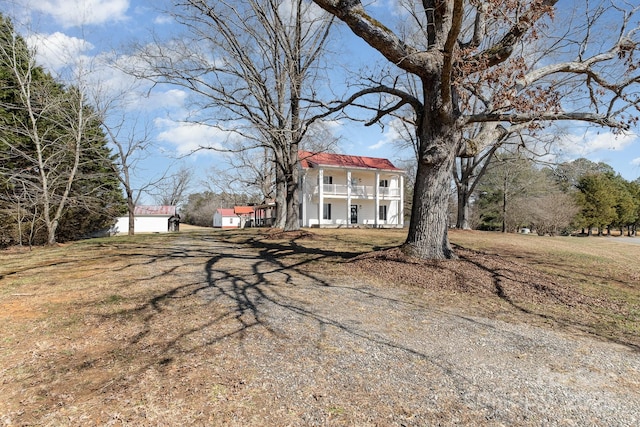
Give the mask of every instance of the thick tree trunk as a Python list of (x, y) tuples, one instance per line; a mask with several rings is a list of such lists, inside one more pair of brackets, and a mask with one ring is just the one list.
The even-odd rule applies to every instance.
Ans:
[(456, 228), (459, 229), (467, 230), (471, 229), (470, 224), (469, 218), (470, 212), (470, 198), (469, 183), (465, 181), (466, 182), (462, 182), (458, 188), (457, 195), (457, 213)]
[(299, 216), (299, 185), (298, 181), (299, 175), (297, 166), (292, 166), (290, 175), (288, 174), (286, 193), (286, 218), (284, 230), (287, 231), (294, 231), (300, 229)]
[(436, 79), (423, 79), (424, 113), (418, 116), (417, 133), (419, 140), (418, 161), (410, 222), (407, 238), (401, 249), (405, 254), (425, 259), (450, 259), (457, 258), (450, 245), (448, 237), (449, 217), (449, 203), (454, 165), (461, 139), (460, 127), (456, 120), (460, 113), (451, 105), (443, 105), (440, 90), (440, 82)]
[(435, 138), (425, 139), (427, 146), (418, 164), (411, 217), (407, 238), (402, 248), (406, 254), (425, 259), (447, 259), (456, 258), (448, 240), (448, 205), (451, 186), (451, 180), (457, 145), (453, 132), (443, 132)]
[(128, 189), (127, 194), (127, 198), (128, 216), (129, 220), (128, 221), (128, 235), (132, 237), (135, 233), (135, 204), (133, 198), (133, 194)]
[(274, 227), (284, 229), (286, 225), (287, 206), (286, 195), (287, 188), (286, 179), (283, 172), (280, 161), (277, 158), (275, 163), (276, 175), (276, 194), (275, 198), (276, 208), (276, 215)]

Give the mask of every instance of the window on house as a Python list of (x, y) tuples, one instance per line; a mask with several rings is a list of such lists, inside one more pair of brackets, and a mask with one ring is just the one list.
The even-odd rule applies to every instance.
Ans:
[(332, 176), (329, 176), (325, 175), (324, 177), (323, 175), (323, 184), (333, 184)]
[(323, 204), (323, 219), (330, 220), (331, 218), (331, 205), (330, 203), (328, 204)]
[(387, 221), (387, 205), (380, 205), (379, 208), (379, 220)]
[(384, 179), (379, 181), (379, 187), (389, 187), (389, 181), (386, 179)]

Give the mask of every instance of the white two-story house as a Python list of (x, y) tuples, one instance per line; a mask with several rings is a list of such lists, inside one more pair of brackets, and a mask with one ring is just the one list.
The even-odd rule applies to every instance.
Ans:
[(325, 153), (300, 152), (301, 178), (301, 226), (306, 227), (404, 227), (404, 171), (395, 167), (388, 159)]

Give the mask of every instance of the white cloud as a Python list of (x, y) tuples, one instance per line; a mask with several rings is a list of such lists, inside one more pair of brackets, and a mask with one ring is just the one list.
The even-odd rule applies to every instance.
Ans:
[(379, 150), (383, 148), (389, 144), (392, 140), (388, 138), (387, 139), (388, 133), (385, 133), (385, 137), (379, 140), (374, 144), (367, 146), (368, 149), (373, 150)]
[(373, 150), (378, 150), (383, 149), (399, 141), (404, 141), (405, 139), (402, 134), (403, 127), (399, 119), (393, 119), (386, 127), (381, 139), (380, 139), (374, 144), (367, 146), (368, 149)]
[[(222, 130), (208, 126), (192, 123), (177, 122), (166, 119), (155, 119), (155, 124), (160, 129), (164, 129), (157, 136), (158, 140), (169, 144), (174, 147), (177, 155), (181, 156), (193, 153), (204, 148), (211, 148), (218, 149), (222, 148), (221, 142), (229, 140), (233, 135)], [(216, 154), (215, 150), (203, 150), (198, 153), (207, 153)]]
[[(102, 95), (110, 99), (119, 97), (128, 110), (150, 112), (156, 110), (183, 110), (188, 95), (184, 90), (176, 89), (167, 89), (165, 85), (154, 88), (152, 82), (134, 77), (120, 68), (123, 61), (127, 61), (127, 57), (120, 57), (115, 61), (121, 65), (110, 63), (108, 58), (99, 58), (106, 60), (94, 69), (94, 86), (99, 87)], [(186, 113), (179, 113), (180, 117)]]
[(164, 25), (173, 23), (174, 22), (173, 18), (170, 17), (165, 15), (158, 15), (153, 19), (154, 24), (160, 25)]
[(84, 25), (97, 25), (115, 21), (120, 21), (126, 19), (126, 13), (129, 8), (130, 0), (41, 0), (39, 1), (28, 2), (28, 6), (34, 10), (51, 16), (61, 25), (66, 28)]
[(592, 131), (588, 131), (581, 134), (571, 134), (566, 136), (560, 143), (560, 149), (565, 156), (576, 157), (584, 157), (601, 150), (613, 150), (617, 151), (622, 150), (627, 146), (633, 143), (638, 139), (638, 135), (631, 133), (627, 133), (618, 135), (605, 131), (600, 132)]
[(640, 166), (640, 157), (636, 158), (635, 158), (631, 160), (630, 164), (634, 166)]
[(174, 109), (183, 107), (188, 95), (184, 90), (175, 89), (171, 89), (163, 92), (155, 92), (151, 94), (150, 98), (150, 106), (154, 108), (161, 108)]
[(52, 71), (56, 71), (73, 64), (76, 64), (84, 58), (86, 53), (95, 48), (91, 43), (85, 40), (69, 36), (60, 32), (56, 32), (51, 34), (36, 34), (26, 37), (27, 44), (36, 49), (36, 59), (39, 64)]

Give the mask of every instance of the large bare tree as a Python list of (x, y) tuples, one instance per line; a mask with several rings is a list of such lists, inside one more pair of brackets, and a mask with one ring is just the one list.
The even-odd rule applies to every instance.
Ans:
[(278, 226), (288, 230), (299, 229), (298, 210), (298, 150), (313, 121), (312, 104), (304, 99), (315, 98), (316, 86), (325, 69), (320, 62), (328, 39), (331, 17), (308, 0), (254, 0), (242, 1), (220, 0), (175, 1), (171, 15), (188, 31), (184, 35), (169, 41), (158, 41), (152, 45), (145, 46), (140, 53), (148, 68), (141, 73), (144, 77), (181, 86), (188, 89), (193, 96), (192, 115), (189, 120), (235, 134), (234, 141), (219, 141), (202, 147), (234, 151), (239, 138), (242, 143), (241, 150), (265, 147), (271, 150), (275, 167)]
[[(623, 1), (567, 2), (558, 26), (551, 20), (558, 0), (497, 1), (447, 0), (399, 1), (402, 13), (373, 16), (373, 6), (366, 6), (359, 0), (314, 0), (317, 4), (346, 23), (350, 29), (401, 71), (416, 77), (421, 85), (421, 93), (416, 97), (396, 84), (381, 84), (358, 92), (337, 106), (347, 105), (367, 94), (380, 93), (393, 100), (380, 107), (376, 119), (407, 105), (414, 109), (419, 158), (409, 232), (403, 247), (406, 253), (423, 258), (455, 258), (448, 239), (447, 205), (453, 165), (457, 154), (464, 151), (470, 156), (486, 147), (464, 147), (463, 130), (472, 123), (499, 122), (510, 124), (558, 120), (578, 120), (623, 130), (635, 118), (628, 115), (639, 102), (634, 92), (640, 78), (634, 54), (638, 49), (637, 7)], [(487, 110), (477, 112), (468, 107), (487, 89), (502, 93)], [(530, 57), (531, 45), (562, 48), (545, 57)], [(404, 22), (392, 29), (393, 23), (382, 24), (398, 14)], [(499, 140), (489, 138), (487, 142), (491, 144)]]

